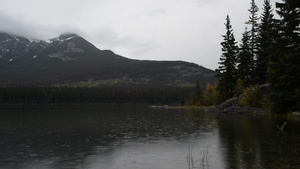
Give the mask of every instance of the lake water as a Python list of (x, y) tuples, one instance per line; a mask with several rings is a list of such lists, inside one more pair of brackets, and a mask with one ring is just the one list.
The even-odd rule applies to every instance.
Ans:
[[(201, 169), (246, 168), (300, 168), (300, 121), (296, 119), (277, 118), (269, 115), (231, 115), (206, 113), (199, 111), (194, 111), (171, 109), (150, 109), (142, 105), (137, 106), (121, 105), (78, 105), (74, 106), (2, 106), (0, 110), (0, 169), (7, 169), (13, 168), (22, 169), (188, 169), (197, 168)], [(284, 122), (287, 122), (282, 131), (278, 129)]]

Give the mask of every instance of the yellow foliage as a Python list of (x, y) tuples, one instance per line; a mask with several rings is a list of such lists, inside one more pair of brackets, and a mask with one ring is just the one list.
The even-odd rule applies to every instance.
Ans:
[(215, 86), (211, 86), (208, 82), (206, 88), (201, 94), (198, 94), (202, 97), (200, 98), (196, 97), (195, 94), (189, 99), (186, 102), (187, 105), (190, 106), (210, 106), (216, 104), (217, 102), (216, 85)]
[(216, 104), (217, 99), (216, 95), (216, 91), (215, 89), (216, 87), (211, 86), (208, 82), (205, 91), (204, 89), (203, 96), (203, 104), (206, 106), (210, 106)]
[(267, 106), (266, 99), (264, 98), (262, 98), (261, 93), (260, 95), (257, 89), (257, 85), (253, 86), (251, 86), (244, 89), (242, 93), (242, 97), (239, 103), (240, 106), (249, 107), (265, 107)]

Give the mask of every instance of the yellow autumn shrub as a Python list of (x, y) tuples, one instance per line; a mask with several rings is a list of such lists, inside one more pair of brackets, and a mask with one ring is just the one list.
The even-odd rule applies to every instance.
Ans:
[(242, 92), (241, 101), (240, 99), (239, 105), (245, 107), (263, 107), (262, 104), (257, 88), (257, 84), (256, 86), (252, 86), (245, 88)]

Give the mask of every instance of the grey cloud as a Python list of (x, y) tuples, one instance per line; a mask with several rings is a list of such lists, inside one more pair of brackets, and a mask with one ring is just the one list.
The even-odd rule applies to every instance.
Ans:
[[(229, 14), (232, 22), (236, 39), (240, 40), (243, 31), (245, 27), (244, 23), (248, 18), (248, 12), (247, 10), (250, 6), (250, 1), (232, 0), (160, 0), (130, 0), (126, 1), (122, 0), (90, 0), (86, 1), (76, 0), (45, 0), (41, 1), (31, 0), (1, 0), (0, 13), (0, 31), (4, 31), (33, 38), (46, 40), (58, 36), (62, 33), (75, 33), (85, 38), (101, 49), (109, 49), (121, 55), (135, 59), (145, 59), (178, 60), (191, 61), (213, 69), (217, 67), (221, 51), (220, 43), (222, 39), (221, 35), (225, 33), (225, 29), (224, 24), (226, 15)], [(263, 0), (256, 0), (257, 4), (261, 10)]]
[(115, 42), (117, 37), (118, 37), (119, 34), (112, 28), (110, 27), (103, 27), (98, 30), (91, 32), (88, 33), (91, 35), (92, 35), (93, 40), (96, 40), (100, 42), (105, 43), (111, 44)]
[(160, 8), (161, 9), (155, 9), (151, 10), (146, 14), (149, 16), (154, 17), (163, 16), (167, 13), (166, 12), (165, 10)]
[(70, 26), (63, 26), (65, 25), (60, 26), (56, 26), (42, 25), (37, 23), (25, 21), (7, 15), (2, 12), (0, 12), (0, 24), (1, 22), (0, 30), (1, 32), (5, 32), (23, 36), (34, 39), (44, 40), (52, 38), (61, 35), (59, 34), (70, 32), (80, 34), (83, 32), (78, 29)]
[(136, 37), (132, 35), (128, 36), (119, 36), (113, 44), (112, 48), (114, 45), (116, 49), (120, 48), (124, 48), (129, 51), (128, 52), (129, 56), (136, 56), (140, 58), (144, 56), (142, 55), (146, 55), (150, 53), (151, 53), (152, 50), (159, 48), (159, 45), (155, 42), (151, 40), (146, 38)]

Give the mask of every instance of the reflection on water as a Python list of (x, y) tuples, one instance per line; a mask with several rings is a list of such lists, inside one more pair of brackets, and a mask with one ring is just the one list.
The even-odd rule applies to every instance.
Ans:
[(180, 169), (189, 168), (188, 157), (192, 157), (193, 167), (210, 169), (221, 168), (299, 168), (299, 135), (299, 122), (290, 119), (284, 129), (286, 135), (278, 130), (276, 124), (282, 124), (285, 120), (276, 120), (266, 116), (248, 116), (242, 115), (236, 116), (205, 113), (182, 110), (164, 109), (149, 109), (145, 106), (86, 105), (84, 106), (49, 106), (11, 107), (5, 106), (0, 109), (0, 166), (5, 169), (12, 168), (44, 168), (48, 169), (65, 168), (73, 168), (96, 169), (100, 168), (125, 169), (149, 169), (153, 168), (168, 169)]
[[(211, 155), (216, 158), (220, 158), (218, 151), (218, 144), (217, 129), (214, 120), (201, 122), (206, 118), (198, 117), (202, 119), (195, 118), (193, 113), (180, 110), (153, 110), (149, 109), (144, 106), (32, 106), (34, 107), (9, 108), (1, 109), (0, 118), (0, 146), (1, 150), (0, 157), (0, 166), (3, 168), (126, 168), (187, 168), (186, 157), (189, 148), (189, 144), (194, 144), (196, 148), (206, 146), (212, 149)], [(217, 167), (223, 165), (221, 158), (218, 163), (211, 165)]]
[[(300, 123), (299, 119), (287, 119), (271, 117), (266, 115), (251, 116), (241, 115), (236, 116), (226, 115), (219, 115), (218, 119), (219, 133), (223, 146), (226, 147), (226, 151), (225, 155), (227, 163), (227, 168), (295, 168), (300, 168)], [(282, 132), (276, 127), (288, 122), (283, 132)]]

